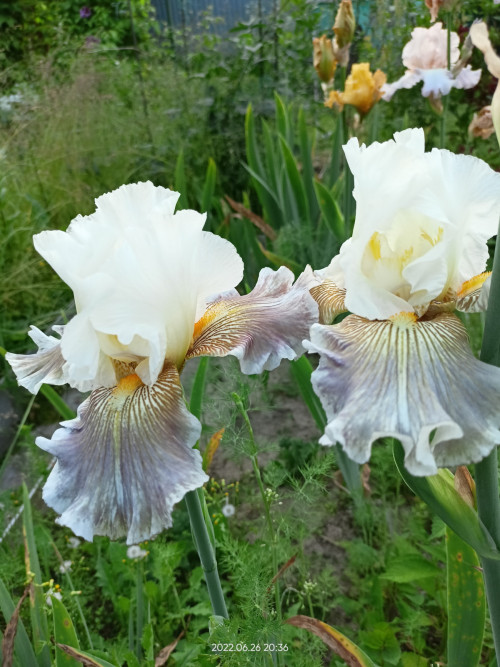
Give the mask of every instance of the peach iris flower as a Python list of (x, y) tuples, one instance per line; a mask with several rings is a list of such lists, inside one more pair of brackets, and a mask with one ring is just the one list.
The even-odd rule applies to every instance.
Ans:
[(450, 71), (447, 60), (447, 31), (440, 22), (427, 29), (419, 27), (415, 28), (412, 33), (412, 39), (405, 46), (402, 53), (402, 60), (407, 69), (405, 73), (398, 81), (386, 84), (383, 93), (383, 99), (389, 101), (397, 90), (410, 88), (423, 81), (422, 96), (438, 98), (449, 93), (452, 88), (466, 89), (474, 87), (479, 81), (481, 74), (481, 70), (472, 70), (469, 65), (461, 68), (458, 72), (454, 73), (454, 67), (458, 65), (460, 57), (458, 35), (452, 31), (450, 38)]

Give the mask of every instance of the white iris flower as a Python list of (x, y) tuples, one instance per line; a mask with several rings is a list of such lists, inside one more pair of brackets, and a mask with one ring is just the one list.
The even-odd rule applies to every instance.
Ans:
[(244, 374), (276, 369), (282, 358), (293, 359), (303, 351), (301, 342), (317, 317), (317, 306), (302, 279), (293, 284), (293, 274), (283, 266), (277, 271), (262, 269), (255, 290), (241, 297), (235, 289), (243, 274), (243, 263), (232, 243), (202, 229), (206, 216), (191, 210), (174, 211), (179, 194), (148, 183), (129, 184), (96, 199), (96, 213), (73, 220), (67, 231), (45, 231), (33, 237), (36, 249), (74, 291), (77, 314), (67, 325), (53, 328), (60, 337), (47, 336), (33, 326), (30, 335), (40, 349), (35, 355), (6, 355), (21, 384), (35, 394), (43, 383), (64, 384), (93, 392), (79, 408), (77, 419), (65, 422), (50, 440), (39, 437), (36, 444), (58, 458), (44, 488), (43, 499), (61, 515), (58, 521), (89, 541), (96, 534), (116, 538), (126, 535), (128, 544), (136, 544), (170, 526), (173, 505), (208, 479), (202, 469), (200, 452), (193, 448), (199, 437), (202, 425), (186, 408), (179, 375), (186, 359), (204, 355), (237, 356)]
[[(343, 148), (355, 179), (356, 219), (352, 238), (346, 241), (328, 268), (314, 273), (318, 284), (310, 290), (320, 306), (320, 324), (313, 324), (306, 348), (321, 355), (319, 367), (313, 374), (313, 384), (327, 413), (328, 421), (322, 444), (341, 443), (350, 458), (362, 464), (369, 459), (373, 442), (385, 436), (398, 438), (404, 446), (408, 471), (419, 476), (435, 474), (440, 467), (476, 462), (485, 457), (500, 440), (500, 370), (476, 360), (469, 347), (466, 330), (452, 311), (477, 311), (486, 309), (490, 280), (485, 270), (488, 257), (487, 240), (497, 232), (500, 210), (500, 175), (479, 159), (436, 149), (425, 154), (423, 129), (411, 129), (394, 135), (394, 140), (360, 147), (354, 138)], [(352, 313), (339, 324), (330, 325), (337, 314), (348, 311)]]
[(463, 66), (460, 61), (459, 38), (456, 32), (450, 32), (450, 69), (448, 69), (448, 33), (439, 22), (428, 28), (417, 27), (412, 32), (412, 39), (403, 48), (402, 57), (403, 63), (407, 69), (404, 75), (396, 82), (384, 84), (382, 99), (389, 101), (397, 90), (411, 88), (419, 82), (423, 82), (422, 95), (426, 97), (438, 98), (449, 93), (452, 88), (467, 89), (474, 87), (479, 81), (481, 74), (481, 70), (472, 70), (471, 65)]

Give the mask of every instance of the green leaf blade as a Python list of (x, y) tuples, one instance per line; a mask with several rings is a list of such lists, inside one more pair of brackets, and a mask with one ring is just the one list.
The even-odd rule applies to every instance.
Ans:
[[(64, 604), (56, 597), (52, 595), (51, 600), (53, 613), (54, 631), (54, 635), (56, 644), (65, 644), (77, 649), (79, 649), (79, 642), (72, 620)], [(56, 667), (78, 667), (80, 663), (69, 655), (60, 649), (56, 647)]]
[(486, 609), (484, 583), (476, 552), (447, 526), (446, 533), (448, 633), (447, 641), (448, 655), (448, 664), (454, 667), (477, 667), (480, 661), (485, 622)]

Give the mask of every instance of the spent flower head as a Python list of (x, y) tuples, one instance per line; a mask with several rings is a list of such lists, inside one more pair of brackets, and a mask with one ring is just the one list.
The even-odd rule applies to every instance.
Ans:
[(138, 545), (132, 545), (127, 548), (127, 558), (133, 560), (137, 560), (145, 558), (149, 552), (143, 549)]
[(221, 510), (223, 515), (227, 518), (234, 516), (236, 511), (235, 506), (229, 502), (228, 498), (226, 496), (225, 501), (225, 502)]

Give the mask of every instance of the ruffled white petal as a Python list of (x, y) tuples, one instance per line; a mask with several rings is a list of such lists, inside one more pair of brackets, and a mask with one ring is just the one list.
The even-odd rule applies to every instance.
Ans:
[(60, 347), (61, 341), (55, 337), (46, 335), (36, 327), (32, 326), (29, 335), (39, 348), (37, 353), (28, 355), (7, 353), (5, 358), (11, 366), (16, 376), (18, 383), (35, 395), (43, 383), (61, 385), (67, 382), (63, 369), (64, 363)]
[(481, 77), (481, 70), (472, 70), (472, 66), (468, 65), (462, 68), (454, 80), (454, 87), (461, 89), (469, 89), (474, 87), (478, 84)]
[(431, 69), (425, 70), (423, 69), (417, 70), (423, 82), (422, 93), (423, 97), (428, 97), (431, 95), (437, 97), (448, 94), (453, 86), (454, 81), (451, 72), (443, 67), (438, 69)]
[[(430, 70), (428, 69), (446, 68), (447, 64), (448, 38), (447, 30), (443, 27), (441, 22), (438, 22), (429, 28), (416, 27), (411, 34), (411, 40), (407, 43), (403, 49), (402, 56), (403, 63), (409, 70), (421, 69)], [(459, 38), (456, 32), (451, 32), (450, 37), (450, 60), (452, 66), (458, 61), (460, 56), (459, 49)]]
[(394, 139), (383, 143), (374, 142), (369, 146), (359, 145), (357, 138), (352, 138), (344, 147), (344, 153), (354, 177), (354, 187), (353, 194), (356, 200), (356, 223), (353, 232), (353, 241), (359, 238), (369, 238), (375, 230), (382, 231), (390, 225), (393, 217), (403, 207), (410, 209), (420, 197), (420, 189), (426, 185), (421, 166), (421, 158), (424, 153), (424, 132), (419, 127), (395, 134)]
[(134, 220), (136, 224), (144, 226), (154, 226), (163, 219), (174, 214), (175, 207), (180, 195), (179, 193), (160, 186), (154, 186), (150, 181), (123, 185), (112, 192), (104, 194), (95, 200), (96, 212), (101, 214), (108, 224), (120, 229), (130, 220)]
[(421, 316), (432, 301), (447, 298), (450, 289), (456, 291), (462, 283), (483, 271), (488, 257), (487, 240), (496, 233), (500, 212), (500, 176), (481, 160), (436, 149), (425, 154), (423, 130), (412, 130), (396, 134), (394, 141), (360, 147), (354, 138), (344, 148), (355, 182), (354, 195), (357, 203), (356, 220), (352, 238), (342, 246), (336, 262), (337, 273), (342, 273), (336, 284), (343, 284), (346, 290), (345, 305), (351, 312), (370, 319), (387, 319), (400, 312), (414, 312)]
[(397, 322), (371, 322), (356, 316), (350, 316), (336, 326), (313, 325), (310, 342), (305, 341), (308, 350), (321, 354), (319, 367), (313, 374), (313, 385), (327, 413), (328, 423), (322, 443), (326, 444), (340, 442), (352, 460), (363, 463), (369, 459), (372, 444), (379, 438), (388, 436), (400, 439), (406, 452), (405, 465), (414, 476), (435, 475), (440, 467), (478, 462), (500, 442), (500, 370), (475, 359), (470, 350), (466, 331), (458, 319), (450, 314), (441, 314), (430, 320), (416, 322), (410, 317), (400, 317)]
[(186, 358), (205, 355), (218, 356), (235, 355), (239, 360), (242, 371), (248, 375), (276, 368), (282, 359), (296, 359), (303, 351), (302, 340), (307, 336), (312, 323), (318, 321), (318, 308), (308, 289), (308, 280), (299, 278), (293, 286), (293, 273), (284, 266), (276, 271), (266, 268), (261, 270), (258, 281), (254, 289), (248, 295), (218, 299), (209, 305), (204, 315), (196, 324), (192, 343)]
[(413, 71), (407, 70), (401, 78), (394, 82), (384, 84), (382, 100), (390, 101), (397, 90), (402, 89), (410, 89), (422, 80), (422, 77), (420, 71), (414, 70)]
[(154, 384), (166, 358), (180, 367), (187, 351), (198, 313), (203, 311), (210, 295), (234, 288), (242, 280), (243, 262), (229, 241), (202, 230), (207, 215), (188, 210), (173, 213), (178, 194), (146, 183), (124, 186), (98, 199), (96, 212), (89, 216), (75, 219), (66, 232), (45, 232), (35, 237), (36, 248), (74, 291), (78, 315), (66, 328), (61, 347), (70, 381), (75, 386), (96, 386), (112, 384), (110, 359), (135, 361), (140, 378), (148, 385)]
[(187, 411), (175, 366), (168, 366), (153, 387), (143, 386), (137, 376), (126, 376), (115, 389), (98, 389), (80, 406), (77, 419), (62, 424), (51, 439), (37, 438), (37, 445), (58, 458), (43, 491), (44, 501), (60, 515), (57, 521), (85, 539), (92, 540), (94, 535), (105, 535), (114, 540), (126, 535), (128, 544), (135, 544), (151, 537), (172, 525), (171, 515), (174, 504), (180, 501), (187, 492), (201, 486), (208, 478), (202, 470), (200, 453), (192, 448), (200, 436), (201, 424)]
[[(441, 216), (454, 226), (453, 244), (449, 254), (450, 276), (451, 288), (456, 289), (460, 284), (485, 271), (488, 255), (487, 240), (497, 233), (500, 214), (500, 174), (494, 171), (483, 161), (468, 155), (457, 155), (448, 151), (434, 148), (430, 154), (426, 154), (426, 164), (432, 186), (431, 196), (441, 209)], [(436, 207), (434, 215), (440, 215)]]

